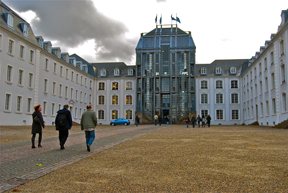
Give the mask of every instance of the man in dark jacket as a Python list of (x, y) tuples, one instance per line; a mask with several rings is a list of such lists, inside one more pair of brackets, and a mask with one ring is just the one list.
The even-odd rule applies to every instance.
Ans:
[(60, 148), (61, 150), (65, 149), (64, 146), (65, 143), (68, 137), (69, 133), (69, 129), (71, 129), (72, 125), (72, 117), (70, 111), (68, 110), (69, 106), (67, 104), (63, 106), (63, 109), (59, 110), (55, 119), (56, 130), (59, 130), (59, 136)]

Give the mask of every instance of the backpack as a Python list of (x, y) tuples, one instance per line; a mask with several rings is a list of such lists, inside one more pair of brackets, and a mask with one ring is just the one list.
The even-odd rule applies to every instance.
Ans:
[(188, 118), (187, 117), (185, 121), (186, 121), (187, 124), (188, 122)]
[(60, 113), (62, 114), (58, 114), (57, 119), (57, 126), (61, 127), (63, 127), (61, 128), (66, 127), (67, 123), (66, 113)]

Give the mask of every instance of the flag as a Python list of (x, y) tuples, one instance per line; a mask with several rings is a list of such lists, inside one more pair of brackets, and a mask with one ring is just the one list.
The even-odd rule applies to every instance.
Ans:
[(155, 23), (157, 23), (157, 14), (155, 18)]
[(176, 20), (171, 14), (171, 20), (175, 20), (176, 22)]
[(160, 18), (160, 24), (162, 24), (162, 15)]
[(176, 16), (176, 21), (180, 23), (181, 23), (179, 18), (177, 17)]

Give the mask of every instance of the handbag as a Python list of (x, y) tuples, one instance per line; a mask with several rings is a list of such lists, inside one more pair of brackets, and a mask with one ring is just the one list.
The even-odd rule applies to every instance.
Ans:
[(34, 122), (39, 123), (40, 123), (40, 120), (38, 116), (35, 116), (33, 119)]

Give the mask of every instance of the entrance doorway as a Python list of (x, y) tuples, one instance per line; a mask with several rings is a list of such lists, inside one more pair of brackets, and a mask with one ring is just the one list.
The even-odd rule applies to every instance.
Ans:
[(163, 124), (169, 124), (170, 120), (170, 110), (168, 109), (162, 109)]

